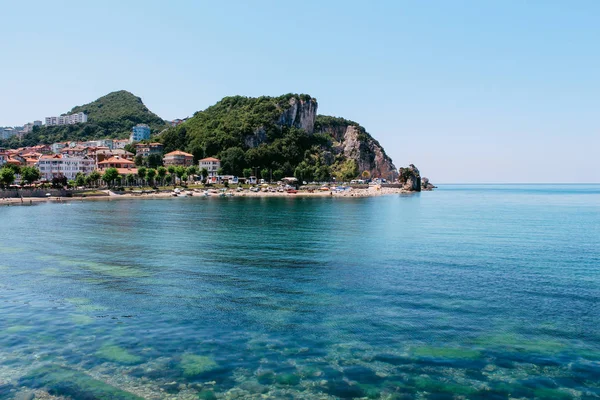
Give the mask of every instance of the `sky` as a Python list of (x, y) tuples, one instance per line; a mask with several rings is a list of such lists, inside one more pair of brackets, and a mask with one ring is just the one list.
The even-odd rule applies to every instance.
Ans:
[(600, 181), (600, 2), (595, 0), (559, 1), (552, 0), (426, 1), (391, 0), (355, 1), (320, 0), (286, 1), (199, 1), (109, 0), (100, 2), (0, 0), (2, 19), (0, 26), (0, 126), (13, 126), (69, 111), (73, 106), (87, 103), (113, 91), (125, 89), (142, 98), (149, 109), (165, 119), (184, 118), (230, 95), (254, 96), (304, 92), (318, 99), (320, 114), (339, 116), (361, 123), (384, 147), (398, 168), (413, 163), (434, 183), (592, 183)]

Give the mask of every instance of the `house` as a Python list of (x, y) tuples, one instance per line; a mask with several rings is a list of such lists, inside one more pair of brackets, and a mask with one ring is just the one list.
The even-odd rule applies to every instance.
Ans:
[(135, 145), (136, 151), (136, 155), (141, 155), (142, 157), (146, 157), (152, 154), (158, 154), (162, 155), (164, 148), (163, 144), (161, 143), (153, 143), (145, 144), (139, 143)]
[(127, 139), (122, 139), (117, 140), (113, 140), (113, 149), (124, 149), (126, 145), (130, 143), (131, 142)]
[(104, 148), (99, 148), (93, 153), (95, 157), (97, 162), (101, 162), (114, 156), (122, 157), (121, 158), (133, 161), (134, 157), (133, 153), (131, 153), (123, 149), (115, 149), (111, 150)]
[(182, 151), (177, 150), (164, 155), (163, 162), (165, 166), (182, 166), (187, 167), (193, 165), (193, 155)]
[(42, 155), (41, 153), (31, 152), (33, 153), (27, 153), (22, 156), (27, 166), (35, 166)]
[(253, 184), (251, 185), (257, 184), (257, 177), (255, 176), (251, 176), (247, 179), (247, 183), (249, 184)]
[(60, 153), (64, 155), (73, 156), (77, 156), (82, 157), (87, 155), (89, 149), (86, 147), (78, 146), (74, 146), (76, 147), (68, 147), (61, 149)]
[(208, 171), (208, 176), (211, 177), (216, 176), (218, 175), (218, 171), (221, 167), (221, 164), (219, 159), (213, 157), (210, 157), (202, 159), (199, 162), (199, 166), (200, 170), (205, 169)]
[(137, 174), (137, 169), (135, 163), (132, 161), (118, 156), (114, 156), (98, 163), (98, 169), (101, 173), (110, 168), (116, 168), (120, 175)]
[(90, 174), (94, 169), (95, 165), (95, 161), (93, 158), (86, 156), (72, 156), (61, 154), (56, 154), (54, 155), (42, 155), (39, 159), (36, 165), (40, 171), (43, 179), (50, 181), (55, 177), (64, 176), (69, 180), (75, 180), (77, 173), (82, 173), (86, 175)]

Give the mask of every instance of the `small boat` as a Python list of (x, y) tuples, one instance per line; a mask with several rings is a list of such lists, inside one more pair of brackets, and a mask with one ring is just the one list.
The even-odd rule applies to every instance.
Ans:
[(211, 195), (209, 191), (208, 192), (207, 190), (203, 192), (203, 194), (205, 197), (209, 197)]
[(233, 192), (229, 192), (225, 194), (227, 195), (225, 196), (230, 197), (234, 197), (234, 193)]
[(221, 192), (220, 194), (219, 192), (219, 197), (224, 197), (227, 195), (223, 192)]

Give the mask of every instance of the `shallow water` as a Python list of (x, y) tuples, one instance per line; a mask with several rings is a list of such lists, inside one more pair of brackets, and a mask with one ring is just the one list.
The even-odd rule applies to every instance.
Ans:
[(373, 198), (196, 198), (73, 202), (0, 208), (0, 398), (13, 398), (16, 393), (32, 389), (75, 398), (167, 398), (499, 398), (600, 398), (600, 185), (446, 185), (431, 193)]

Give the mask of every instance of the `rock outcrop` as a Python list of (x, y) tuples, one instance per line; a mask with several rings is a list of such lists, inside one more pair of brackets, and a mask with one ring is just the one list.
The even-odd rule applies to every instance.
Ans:
[(317, 115), (318, 104), (316, 99), (310, 98), (305, 99), (301, 98), (293, 97), (289, 101), (290, 107), (285, 110), (281, 115), (278, 121), (278, 125), (283, 126), (296, 127), (304, 130), (311, 135), (314, 131), (315, 122)]
[(421, 180), (421, 189), (424, 191), (430, 191), (432, 190), (437, 187), (435, 186), (429, 182), (429, 179), (425, 177), (424, 176)]
[(388, 157), (381, 145), (367, 133), (365, 129), (357, 123), (340, 118), (322, 116), (318, 116), (316, 125), (315, 132), (328, 134), (333, 140), (333, 150), (338, 154), (343, 154), (346, 158), (354, 160), (357, 164), (360, 172), (368, 171), (371, 177), (378, 177), (394, 181), (397, 175), (396, 169), (390, 157)]
[(419, 170), (415, 165), (411, 164), (410, 163), (409, 167), (399, 169), (399, 182), (403, 185), (403, 189), (409, 191), (413, 191), (420, 192), (422, 188), (422, 182)]

